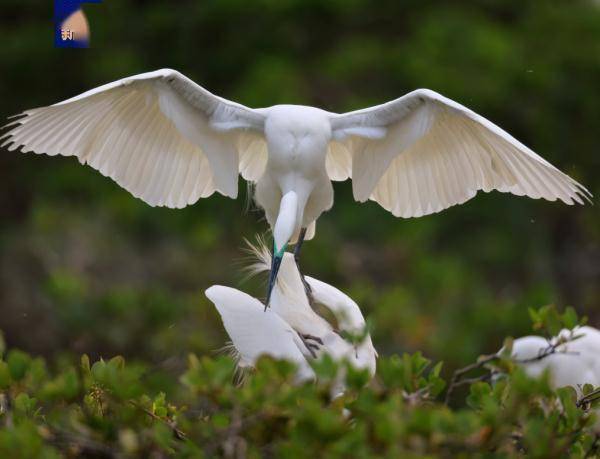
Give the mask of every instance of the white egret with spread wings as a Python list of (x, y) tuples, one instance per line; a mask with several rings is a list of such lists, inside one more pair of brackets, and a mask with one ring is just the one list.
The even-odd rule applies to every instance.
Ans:
[(333, 205), (333, 182), (351, 178), (355, 200), (362, 202), (372, 199), (398, 217), (417, 217), (437, 212), (470, 199), (480, 190), (494, 190), (572, 204), (589, 195), (587, 190), (494, 124), (465, 107), (430, 90), (419, 89), (388, 103), (344, 114), (338, 114), (307, 106), (283, 105), (254, 109), (215, 96), (177, 71), (164, 69), (126, 78), (97, 88), (55, 105), (25, 111), (10, 127), (3, 144), (11, 150), (77, 157), (82, 164), (89, 164), (150, 205), (182, 208), (216, 192), (235, 199), (238, 192), (238, 174), (256, 185), (254, 200), (264, 211), (274, 235), (274, 254), (267, 296), (268, 303), (283, 254), (289, 243), (296, 243), (296, 256), (304, 239), (313, 237), (316, 219)]

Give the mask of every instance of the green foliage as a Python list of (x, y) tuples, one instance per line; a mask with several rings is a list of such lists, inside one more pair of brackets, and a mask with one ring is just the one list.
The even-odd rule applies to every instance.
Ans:
[[(235, 364), (231, 357), (197, 357), (192, 353), (178, 383), (165, 385), (164, 390), (155, 391), (147, 382), (153, 370), (137, 363), (127, 363), (121, 356), (93, 362), (84, 354), (78, 368), (68, 365), (48, 373), (44, 361), (17, 350), (10, 350), (0, 364), (3, 380), (0, 395), (0, 451), (13, 457), (34, 458), (70, 457), (74, 455), (109, 457), (147, 457), (155, 455), (174, 457), (287, 457), (298, 458), (325, 457), (337, 458), (364, 457), (483, 457), (583, 458), (599, 456), (595, 409), (600, 406), (600, 389), (585, 385), (579, 395), (571, 387), (552, 389), (547, 373), (537, 380), (529, 378), (518, 365), (508, 365), (508, 352), (500, 354), (491, 369), (506, 373), (492, 385), (482, 377), (469, 380), (469, 389), (463, 401), (448, 406), (441, 397), (447, 382), (440, 375), (442, 367), (418, 353), (380, 358), (374, 380), (364, 372), (345, 366), (347, 390), (332, 401), (330, 388), (340, 373), (339, 364), (326, 357), (313, 364), (319, 383), (295, 384), (295, 368), (291, 363), (263, 357), (239, 385), (234, 382)], [(561, 314), (547, 306), (531, 313), (536, 328), (569, 321), (572, 327), (579, 323), (569, 311)], [(469, 369), (486, 368), (490, 356), (483, 357)], [(451, 384), (456, 384), (459, 380), (456, 371)]]
[(583, 325), (587, 322), (587, 318), (578, 318), (577, 314), (574, 308), (568, 306), (561, 315), (554, 305), (548, 305), (536, 310), (532, 308), (529, 308), (529, 314), (533, 324), (533, 329), (537, 331), (542, 331), (548, 337), (556, 336), (562, 329), (572, 329), (577, 325)]
[[(179, 4), (155, 0), (84, 5), (92, 33), (92, 48), (76, 53), (52, 48), (47, 5), (31, 0), (3, 0), (0, 20), (5, 46), (0, 47), (0, 120), (28, 108), (53, 103), (117, 78), (163, 67), (176, 68), (215, 93), (256, 107), (291, 102), (313, 104), (338, 112), (390, 100), (418, 87), (429, 87), (470, 107), (495, 122), (599, 196), (597, 141), (600, 20), (595, 0), (572, 0), (567, 7), (554, 0), (461, 2), (336, 0), (190, 1)], [(188, 351), (201, 355), (221, 346), (225, 338), (215, 310), (201, 297), (204, 289), (216, 282), (239, 287), (241, 276), (234, 261), (244, 256), (241, 240), (268, 229), (259, 211), (244, 212), (244, 183), (239, 181), (241, 199), (233, 201), (217, 194), (183, 210), (150, 208), (97, 172), (70, 158), (22, 155), (2, 150), (0, 157), (0, 278), (1, 326), (10, 345), (38, 354), (123, 355), (159, 365), (168, 358), (180, 370)], [(337, 286), (356, 300), (371, 321), (376, 346), (384, 353), (421, 352), (444, 362), (448, 371), (496, 348), (505, 335), (519, 336), (527, 331), (527, 307), (549, 303), (573, 304), (595, 324), (600, 317), (600, 283), (596, 269), (600, 239), (600, 213), (592, 206), (568, 206), (495, 193), (482, 193), (464, 205), (418, 219), (398, 219), (374, 203), (356, 204), (349, 182), (335, 183), (335, 206), (319, 219), (317, 237), (303, 248), (302, 272)], [(265, 288), (260, 282), (248, 282), (242, 288), (257, 297)]]
[(401, 356), (392, 356), (388, 359), (384, 360), (379, 363), (379, 375), (385, 385), (389, 387), (397, 387), (406, 394), (419, 393), (424, 399), (430, 396), (435, 398), (444, 388), (445, 382), (439, 377), (442, 366), (442, 361), (431, 368), (431, 361), (423, 357), (419, 351), (411, 355), (405, 353)]

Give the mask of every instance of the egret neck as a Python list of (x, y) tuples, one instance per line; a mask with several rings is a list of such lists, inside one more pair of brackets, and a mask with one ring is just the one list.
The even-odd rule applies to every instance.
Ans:
[(273, 233), (274, 238), (273, 249), (273, 254), (267, 292), (267, 296), (265, 304), (268, 308), (272, 291), (275, 284), (280, 265), (287, 246), (294, 233), (298, 231), (302, 221), (302, 215), (297, 215), (302, 212), (298, 205), (298, 197), (296, 191), (289, 191), (283, 195), (280, 203), (280, 207)]

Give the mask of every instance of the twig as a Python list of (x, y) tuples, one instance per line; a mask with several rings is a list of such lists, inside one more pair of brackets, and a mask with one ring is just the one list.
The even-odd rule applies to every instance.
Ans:
[(595, 401), (600, 400), (600, 388), (597, 388), (597, 389), (582, 397), (576, 402), (576, 406), (585, 410), (589, 409), (589, 405)]
[[(452, 376), (450, 384), (447, 390), (444, 402), (445, 404), (449, 403), (451, 395), (456, 388), (467, 383), (461, 381), (468, 381), (463, 379), (462, 380), (462, 376), (474, 370), (484, 367), (487, 363), (491, 362), (500, 358), (498, 354), (493, 354), (489, 355), (480, 357), (477, 362), (473, 363), (455, 371)], [(480, 380), (480, 378), (471, 378), (473, 379)]]
[(4, 422), (7, 427), (12, 427), (13, 423), (11, 402), (10, 398), (8, 394), (2, 392), (0, 395), (0, 415), (4, 415)]
[(565, 350), (559, 351), (558, 350), (559, 347), (581, 336), (571, 336), (564, 340), (558, 340), (554, 343), (549, 342), (547, 347), (535, 357), (528, 358), (524, 359), (511, 359), (516, 363), (521, 364), (525, 364), (534, 362), (539, 361), (553, 354), (557, 353), (571, 355), (579, 355), (579, 352), (570, 352)]
[(425, 386), (411, 393), (407, 393), (406, 391), (403, 391), (402, 395), (405, 402), (412, 406), (413, 406), (422, 401), (428, 399), (430, 395), (429, 392), (430, 386)]
[[(499, 353), (489, 355), (480, 357), (477, 362), (455, 371), (452, 376), (451, 381), (446, 394), (444, 403), (448, 405), (452, 392), (458, 387), (467, 384), (482, 381), (490, 377), (492, 375), (485, 375), (475, 378), (461, 378), (466, 374), (474, 370), (482, 368), (485, 364), (501, 358)], [(558, 353), (578, 355), (578, 352), (558, 351), (559, 347), (582, 336), (583, 335), (575, 335), (572, 331), (568, 337), (563, 339), (558, 339), (553, 343), (548, 340), (548, 346), (544, 349), (535, 357), (524, 359), (517, 359), (513, 358), (512, 361), (518, 364), (525, 364), (539, 361), (553, 354)]]
[(470, 385), (479, 382), (483, 382), (491, 380), (492, 376), (492, 374), (491, 373), (487, 373), (477, 377), (468, 378), (464, 378), (457, 381), (454, 387), (459, 387), (465, 385)]
[(245, 429), (270, 416), (265, 413), (257, 413), (244, 418), (240, 416), (239, 409), (234, 409), (231, 423), (228, 427), (218, 430), (212, 441), (204, 444), (203, 447), (205, 454), (212, 457), (216, 452), (219, 447), (224, 449), (229, 448), (240, 440), (245, 441), (241, 435)]
[(184, 432), (177, 428), (174, 422), (163, 418), (157, 415), (151, 411), (145, 408), (132, 400), (127, 401), (133, 406), (142, 411), (152, 418), (156, 420), (160, 421), (169, 427), (173, 432), (178, 440), (186, 440), (187, 436)]

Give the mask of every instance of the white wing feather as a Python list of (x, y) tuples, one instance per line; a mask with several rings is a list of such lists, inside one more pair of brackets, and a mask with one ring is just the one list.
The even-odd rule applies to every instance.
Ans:
[[(568, 204), (582, 203), (581, 196), (588, 198), (589, 193), (584, 187), (556, 168), (494, 124), (465, 107), (432, 91), (420, 89), (386, 104), (340, 115), (332, 114), (330, 118), (335, 142), (343, 142), (352, 155), (353, 192), (357, 201), (374, 200), (398, 217), (416, 217), (438, 212), (448, 207), (465, 202), (474, 196), (478, 190), (489, 191), (494, 190), (554, 201), (558, 199)], [(341, 167), (327, 169), (332, 179), (342, 176)], [(337, 153), (330, 156), (344, 157), (337, 147)]]
[(352, 155), (350, 150), (344, 143), (336, 141), (331, 141), (329, 144), (328, 151), (326, 157), (326, 171), (330, 179), (334, 181), (343, 181), (352, 176)]
[(314, 378), (314, 373), (300, 349), (304, 348), (304, 345), (296, 332), (278, 315), (270, 309), (265, 310), (264, 306), (256, 299), (238, 290), (222, 286), (213, 286), (206, 290), (205, 294), (215, 305), (222, 319), (225, 328), (240, 356), (242, 365), (253, 366), (260, 356), (267, 355), (275, 358), (288, 360), (296, 364), (298, 368), (298, 375), (301, 380)]
[(263, 135), (264, 115), (259, 112), (215, 96), (176, 71), (164, 69), (130, 77), (93, 89), (73, 98), (51, 106), (25, 111), (22, 118), (14, 122), (3, 145), (10, 145), (9, 149), (53, 155), (76, 156), (82, 164), (88, 164), (113, 179), (124, 188), (151, 205), (181, 208), (217, 191), (229, 197), (237, 197), (238, 171), (246, 178), (257, 179), (262, 173), (261, 164), (266, 162), (266, 146)]
[[(344, 293), (331, 285), (309, 276), (304, 276), (311, 289), (312, 296), (315, 302), (324, 306), (330, 310), (336, 318), (340, 330), (350, 332), (356, 334), (360, 334), (366, 331), (367, 324), (359, 307), (354, 300)], [(377, 353), (373, 345), (370, 334), (366, 333), (362, 341), (354, 348), (350, 346), (350, 352), (345, 354), (354, 365), (358, 368), (367, 368), (371, 375), (375, 374)]]
[(365, 319), (359, 307), (354, 300), (344, 293), (331, 285), (309, 276), (304, 276), (311, 289), (311, 293), (314, 300), (326, 307), (334, 314), (341, 330), (357, 333), (362, 332), (366, 325)]

